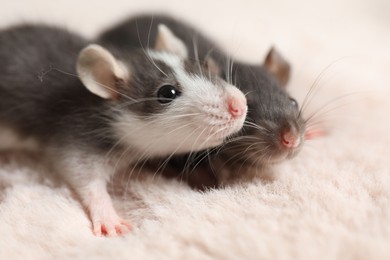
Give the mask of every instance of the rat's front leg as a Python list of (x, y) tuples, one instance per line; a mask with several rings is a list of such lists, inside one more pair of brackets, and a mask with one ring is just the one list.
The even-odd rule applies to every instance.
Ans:
[(106, 185), (106, 181), (101, 179), (95, 179), (81, 186), (78, 183), (76, 190), (89, 212), (93, 227), (94, 234), (98, 236), (103, 235), (113, 236), (122, 235), (130, 231), (131, 225), (120, 217), (119, 217), (113, 206), (111, 198), (107, 191)]
[(109, 164), (103, 156), (82, 153), (78, 152), (73, 152), (60, 156), (62, 160), (60, 165), (62, 166), (59, 170), (64, 176), (67, 181), (79, 196), (83, 204), (88, 211), (92, 222), (94, 234), (98, 236), (104, 235), (113, 236), (122, 235), (130, 231), (131, 225), (119, 216), (113, 206), (111, 198), (107, 191), (107, 183), (109, 179), (114, 173), (114, 167)]

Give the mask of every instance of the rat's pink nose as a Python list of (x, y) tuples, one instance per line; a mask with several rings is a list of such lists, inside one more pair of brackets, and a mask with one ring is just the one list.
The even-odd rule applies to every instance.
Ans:
[(235, 118), (241, 117), (241, 116), (245, 115), (247, 110), (246, 99), (244, 98), (245, 99), (234, 97), (230, 97), (228, 101), (228, 108), (231, 115)]
[(281, 134), (281, 142), (284, 147), (289, 148), (289, 149), (298, 147), (300, 143), (300, 138), (297, 134), (290, 130), (291, 131), (283, 131)]

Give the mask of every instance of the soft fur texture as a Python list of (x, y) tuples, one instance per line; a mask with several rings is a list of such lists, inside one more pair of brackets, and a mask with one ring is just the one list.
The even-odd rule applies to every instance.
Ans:
[(261, 61), (271, 44), (275, 44), (292, 64), (293, 72), (289, 90), (301, 103), (313, 82), (324, 71), (318, 82), (318, 92), (306, 111), (307, 115), (331, 101), (323, 127), (330, 132), (327, 137), (306, 143), (304, 149), (297, 157), (274, 168), (273, 174), (233, 184), (229, 187), (202, 193), (190, 189), (186, 184), (161, 178), (152, 174), (134, 172), (133, 177), (118, 174), (110, 186), (118, 210), (134, 224), (134, 231), (122, 238), (101, 238), (93, 236), (89, 219), (72, 192), (45, 165), (39, 155), (2, 152), (0, 156), (0, 259), (51, 259), (55, 258), (134, 259), (390, 259), (390, 133), (389, 115), (390, 111), (390, 65), (389, 2), (385, 0), (369, 1), (327, 1), (316, 3), (306, 0), (288, 2), (282, 1), (195, 1), (191, 2), (174, 0), (161, 3), (157, 1), (106, 1), (89, 3), (77, 1), (26, 1), (3, 2), (0, 12), (0, 23), (2, 27), (21, 21), (43, 21), (67, 26), (91, 37), (101, 29), (130, 14), (146, 11), (165, 11), (184, 17), (218, 41), (236, 56), (253, 62)]

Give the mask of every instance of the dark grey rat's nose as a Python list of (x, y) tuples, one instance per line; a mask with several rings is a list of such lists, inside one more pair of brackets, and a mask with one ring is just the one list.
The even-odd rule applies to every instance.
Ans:
[(298, 147), (301, 142), (301, 138), (299, 135), (298, 131), (297, 131), (293, 128), (289, 128), (291, 129), (283, 130), (282, 130), (280, 135), (281, 139), (281, 143), (284, 147), (288, 149), (292, 149)]

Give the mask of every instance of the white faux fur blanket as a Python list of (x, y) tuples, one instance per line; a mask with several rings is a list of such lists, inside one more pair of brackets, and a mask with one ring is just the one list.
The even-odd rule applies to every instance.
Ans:
[(0, 259), (157, 259), (390, 259), (390, 4), (387, 0), (365, 1), (361, 0), (297, 1), (207, 1), (128, 1), (70, 1), (28, 0), (0, 3), (0, 27), (23, 21), (42, 21), (66, 26), (92, 38), (100, 30), (128, 15), (145, 11), (165, 11), (185, 18), (203, 30), (236, 56), (254, 62), (260, 62), (271, 44), (275, 44), (294, 67), (289, 90), (301, 102), (315, 80), (324, 71), (318, 82), (320, 89), (311, 103), (311, 113), (333, 99), (325, 117), (330, 133), (327, 137), (306, 143), (299, 156), (276, 167), (274, 179), (266, 181), (261, 178), (234, 184), (227, 188), (202, 193), (190, 189), (186, 184), (147, 175), (128, 181), (127, 177), (119, 176), (114, 181), (111, 189), (115, 196), (115, 207), (136, 226), (128, 236), (116, 238), (101, 238), (93, 236), (88, 216), (68, 188), (45, 168), (38, 155), (0, 153)]

